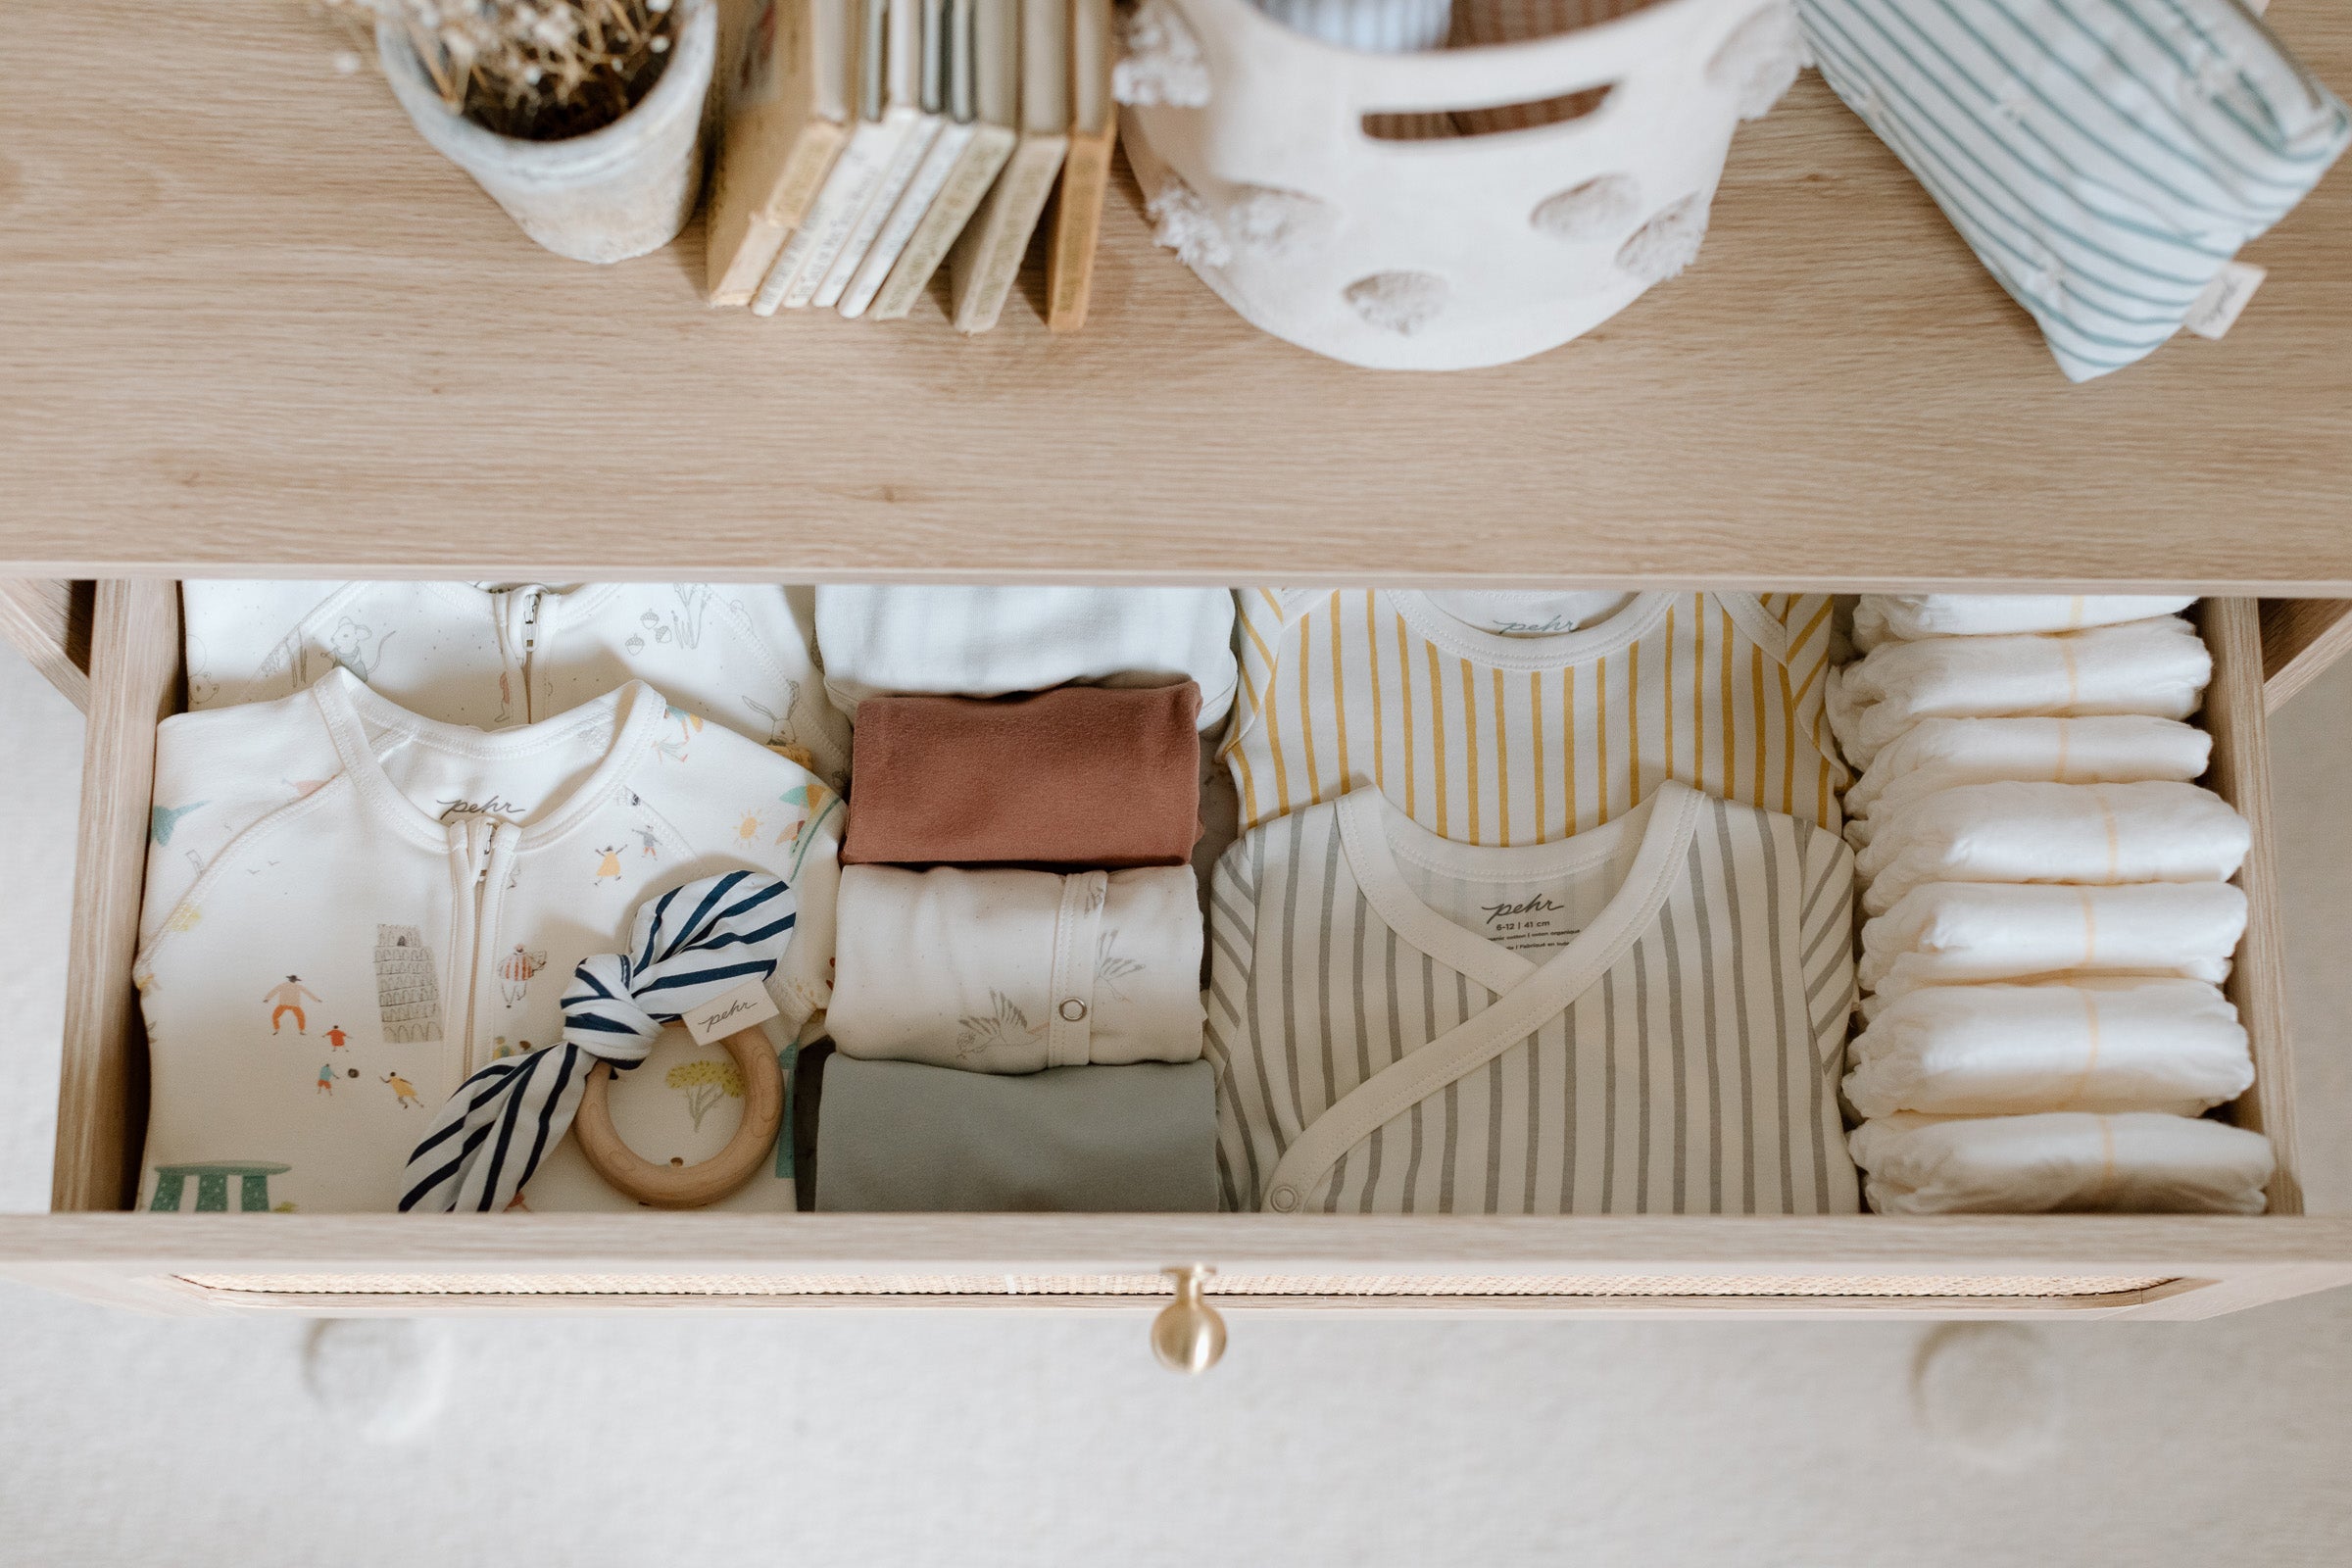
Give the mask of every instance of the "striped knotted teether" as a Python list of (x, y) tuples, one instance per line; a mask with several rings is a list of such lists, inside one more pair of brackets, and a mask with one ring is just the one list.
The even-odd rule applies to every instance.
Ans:
[(781, 878), (740, 870), (691, 883), (645, 902), (636, 909), (628, 953), (597, 955), (581, 961), (563, 1000), (564, 1026), (561, 1044), (526, 1055), (496, 1060), (468, 1077), (447, 1102), (408, 1161), (400, 1210), (504, 1210), (573, 1123), (590, 1068), (600, 1058), (620, 1071), (645, 1059), (667, 1022), (748, 981), (770, 976), (793, 937), (798, 898)]

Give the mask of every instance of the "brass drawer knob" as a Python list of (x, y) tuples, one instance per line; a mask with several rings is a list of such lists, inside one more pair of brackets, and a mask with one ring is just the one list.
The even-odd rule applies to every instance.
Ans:
[(1154, 1319), (1151, 1336), (1154, 1355), (1165, 1368), (1188, 1374), (1199, 1374), (1217, 1364), (1225, 1349), (1227, 1338), (1223, 1317), (1202, 1298), (1203, 1280), (1215, 1272), (1212, 1266), (1194, 1264), (1162, 1269), (1175, 1283), (1175, 1298)]

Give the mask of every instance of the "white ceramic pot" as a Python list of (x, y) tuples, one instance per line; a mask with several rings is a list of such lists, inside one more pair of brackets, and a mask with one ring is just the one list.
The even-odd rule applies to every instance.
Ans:
[(447, 109), (402, 31), (379, 22), (377, 39), (382, 68), (397, 97), (426, 141), (464, 170), (542, 247), (567, 258), (601, 264), (622, 261), (656, 251), (678, 234), (695, 209), (703, 177), (706, 109), (716, 54), (717, 10), (713, 0), (683, 0), (674, 54), (654, 89), (623, 117), (593, 132), (562, 140), (534, 141), (502, 136)]
[[(1789, 0), (1660, 0), (1608, 22), (1526, 42), (1412, 53), (1360, 53), (1288, 28), (1246, 0), (1145, 0), (1131, 24), (1117, 81), (1125, 107), (1121, 139), (1165, 244), (1253, 325), (1323, 355), (1373, 368), (1451, 369), (1503, 364), (1550, 349), (1603, 322), (1693, 259), (1737, 122), (1764, 112), (1795, 74), (1799, 46)], [(1498, 109), (1606, 85), (1606, 97), (1584, 117), (1500, 133), (1407, 141), (1376, 137), (1365, 119)]]

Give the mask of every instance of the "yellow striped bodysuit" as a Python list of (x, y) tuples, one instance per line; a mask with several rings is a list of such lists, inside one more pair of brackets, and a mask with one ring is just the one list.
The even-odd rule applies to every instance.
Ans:
[(1829, 736), (1822, 707), (1832, 634), (1829, 595), (1645, 593), (1576, 630), (1521, 635), (1479, 624), (1417, 590), (1239, 590), (1242, 693), (1221, 754), (1232, 767), (1245, 829), (1369, 784), (1417, 822), (1448, 840), (1494, 847), (1551, 842), (1603, 824), (1637, 806), (1666, 780), (1837, 830), (1846, 772)]

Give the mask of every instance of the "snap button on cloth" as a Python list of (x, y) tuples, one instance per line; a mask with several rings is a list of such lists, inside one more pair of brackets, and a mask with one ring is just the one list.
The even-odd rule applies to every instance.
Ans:
[(1299, 1199), (1298, 1192), (1293, 1188), (1286, 1185), (1273, 1190), (1270, 1196), (1270, 1204), (1278, 1212), (1289, 1212), (1297, 1208)]
[(1063, 1000), (1059, 1006), (1059, 1014), (1065, 1021), (1076, 1022), (1084, 1020), (1088, 1013), (1087, 1004), (1075, 998)]

